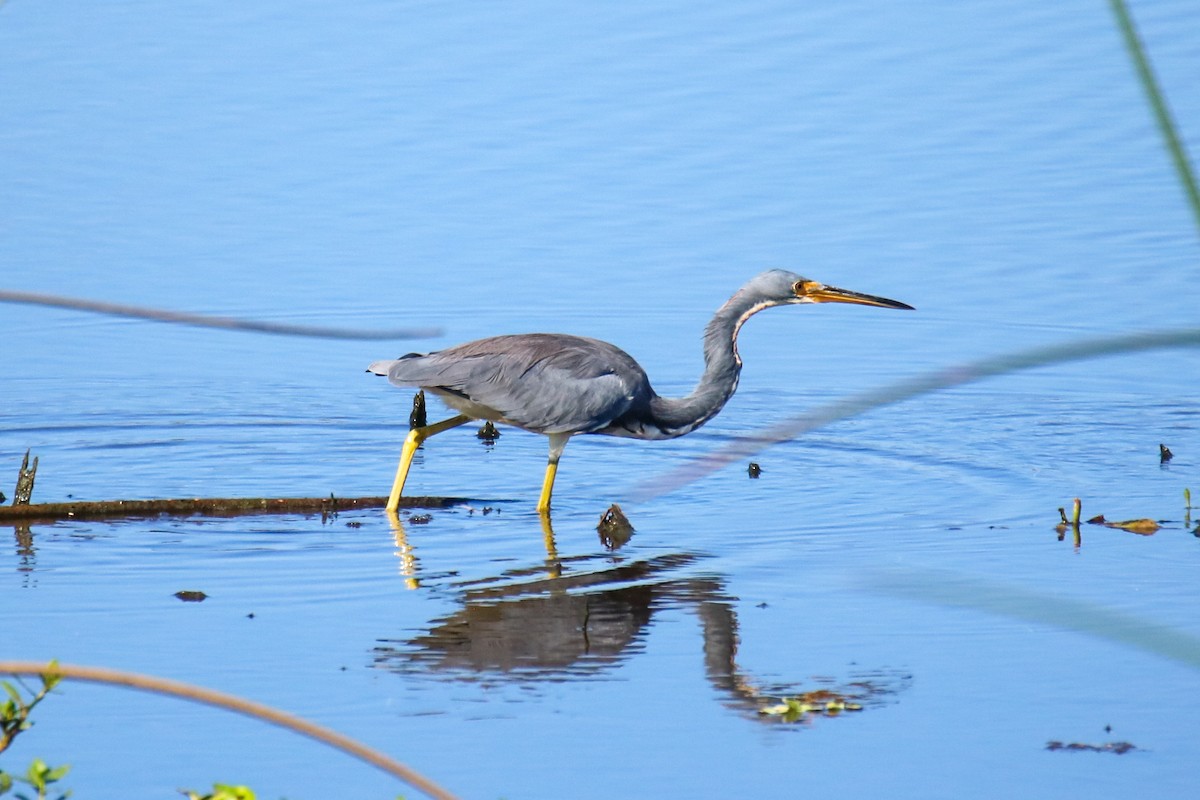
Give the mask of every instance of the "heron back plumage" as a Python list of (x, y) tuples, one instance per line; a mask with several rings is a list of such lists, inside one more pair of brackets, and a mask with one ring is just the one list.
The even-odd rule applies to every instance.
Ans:
[(473, 417), (501, 422), (539, 433), (585, 433), (602, 429), (653, 394), (646, 374), (631, 356), (607, 342), (565, 334), (520, 334), (480, 339), (437, 352), (372, 363), (368, 370), (386, 376), (393, 385), (419, 387), (438, 395), (452, 408)]

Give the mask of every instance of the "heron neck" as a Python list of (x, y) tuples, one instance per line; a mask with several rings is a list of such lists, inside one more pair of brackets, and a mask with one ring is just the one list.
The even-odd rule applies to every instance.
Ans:
[(705, 370), (694, 390), (683, 398), (655, 398), (650, 408), (658, 426), (668, 435), (679, 436), (698, 428), (718, 413), (736, 390), (742, 363), (737, 350), (736, 341), (741, 327), (748, 318), (771, 304), (747, 297), (745, 291), (739, 291), (718, 310), (706, 328), (703, 339)]

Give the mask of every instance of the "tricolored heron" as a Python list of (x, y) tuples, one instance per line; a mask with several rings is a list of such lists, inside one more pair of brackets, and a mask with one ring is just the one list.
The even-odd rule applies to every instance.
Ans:
[(460, 414), (455, 417), (409, 431), (386, 509), (395, 512), (416, 450), (426, 438), (473, 420), (491, 420), (549, 436), (549, 457), (537, 510), (548, 512), (559, 459), (568, 440), (575, 434), (599, 434), (644, 439), (670, 439), (690, 433), (716, 415), (736, 390), (742, 363), (735, 343), (741, 326), (752, 314), (777, 305), (835, 302), (911, 310), (912, 306), (893, 300), (835, 288), (781, 269), (760, 273), (735, 293), (716, 313), (707, 326), (703, 339), (705, 370), (693, 393), (681, 398), (664, 398), (655, 393), (643, 368), (626, 352), (607, 342), (566, 334), (522, 334), (484, 338), (440, 351), (374, 362), (367, 369), (401, 387), (418, 387), (437, 395)]

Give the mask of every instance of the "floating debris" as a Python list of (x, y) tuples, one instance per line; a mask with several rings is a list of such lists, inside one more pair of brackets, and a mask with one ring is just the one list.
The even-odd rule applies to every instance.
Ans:
[(1088, 524), (1094, 524), (1124, 530), (1141, 535), (1151, 535), (1158, 531), (1161, 526), (1157, 521), (1146, 518), (1118, 521), (1107, 521), (1102, 514), (1087, 520)]
[(1121, 755), (1139, 749), (1134, 745), (1128, 742), (1112, 742), (1096, 745), (1075, 742), (1071, 743), (1064, 743), (1060, 741), (1049, 741), (1044, 749), (1051, 751), (1082, 752), (1110, 753)]
[(836, 717), (845, 712), (863, 711), (863, 705), (848, 698), (844, 694), (826, 689), (818, 689), (793, 697), (783, 698), (780, 703), (762, 707), (758, 710), (760, 714), (779, 717), (784, 723), (800, 722), (812, 716)]
[(428, 524), (433, 518), (431, 514), (418, 514), (407, 517), (407, 521), (412, 524), (419, 525)]
[(602, 515), (598, 524), (597, 529), (601, 542), (607, 550), (615, 550), (627, 543), (634, 533), (634, 528), (618, 504), (613, 503)]
[(1169, 448), (1164, 444), (1160, 444), (1160, 463), (1165, 463), (1173, 458), (1173, 454)]
[(481, 427), (476, 434), (477, 438), (489, 444), (494, 443), (501, 435), (492, 422), (488, 419)]
[(195, 590), (182, 590), (176, 592), (173, 596), (184, 602), (203, 602), (208, 596), (203, 591)]
[[(1086, 523), (1122, 530), (1141, 535), (1151, 535), (1157, 532), (1161, 527), (1161, 522), (1147, 518), (1143, 518), (1118, 521), (1110, 521), (1102, 514), (1088, 519)], [(1064, 538), (1066, 530), (1071, 529), (1075, 533), (1076, 547), (1080, 544), (1079, 522), (1081, 514), (1081, 501), (1076, 497), (1073, 504), (1073, 512), (1072, 517), (1069, 521), (1065, 511), (1061, 506), (1058, 510), (1061, 522), (1055, 527), (1060, 541)]]
[(759, 464), (755, 462), (750, 462), (747, 469), (748, 474), (751, 479), (756, 479), (760, 477), (762, 470)]

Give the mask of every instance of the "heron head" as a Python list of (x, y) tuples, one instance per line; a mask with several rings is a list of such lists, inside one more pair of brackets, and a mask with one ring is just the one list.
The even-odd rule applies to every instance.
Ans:
[(895, 309), (914, 310), (910, 305), (886, 298), (860, 293), (831, 286), (794, 274), (780, 271), (779, 277), (771, 276), (780, 282), (786, 280), (786, 287), (781, 302), (790, 304), (805, 303), (839, 303), (856, 304)]

